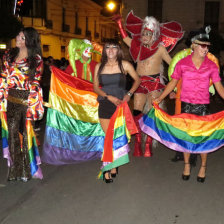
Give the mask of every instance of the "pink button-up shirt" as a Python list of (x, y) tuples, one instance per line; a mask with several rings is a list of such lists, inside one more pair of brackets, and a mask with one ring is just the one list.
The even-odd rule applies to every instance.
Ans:
[(192, 54), (188, 56), (181, 60), (176, 64), (174, 72), (171, 77), (174, 79), (178, 80), (182, 77), (182, 84), (181, 95), (180, 97), (181, 101), (194, 104), (209, 104), (210, 100), (209, 93), (210, 78), (211, 79), (213, 83), (219, 82), (221, 80), (219, 75), (219, 71), (217, 65), (206, 57), (205, 58), (199, 69), (197, 69), (193, 63), (192, 58), (193, 52)]

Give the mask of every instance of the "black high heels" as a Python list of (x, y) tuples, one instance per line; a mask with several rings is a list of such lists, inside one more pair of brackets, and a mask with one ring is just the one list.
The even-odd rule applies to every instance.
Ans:
[(186, 181), (190, 179), (190, 175), (186, 175), (182, 174), (182, 179)]
[(201, 177), (197, 176), (197, 181), (201, 183), (204, 183), (205, 179), (205, 177)]
[(116, 167), (116, 173), (111, 173), (111, 177), (114, 178), (115, 178), (118, 173), (118, 167)]
[[(105, 181), (105, 183), (112, 183), (113, 181), (114, 180), (110, 178), (110, 171), (105, 171), (103, 174), (103, 181)], [(109, 178), (107, 178), (109, 179), (105, 178), (105, 174), (107, 174), (108, 173)]]
[[(197, 176), (197, 181), (201, 183), (204, 183), (205, 181), (206, 176), (203, 177)], [(202, 166), (201, 166), (200, 170), (202, 167), (205, 169), (206, 169), (206, 166)]]
[[(188, 175), (182, 174), (182, 179), (186, 181), (190, 179), (190, 174)], [(185, 165), (190, 165), (190, 163), (185, 163)], [(191, 167), (190, 168), (191, 170)]]

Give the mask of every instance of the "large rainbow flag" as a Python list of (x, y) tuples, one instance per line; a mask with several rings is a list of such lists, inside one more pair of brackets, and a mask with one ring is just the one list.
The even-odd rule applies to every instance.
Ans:
[(171, 149), (178, 151), (192, 153), (207, 153), (212, 152), (218, 149), (224, 145), (224, 111), (219, 112), (214, 114), (203, 116), (199, 116), (185, 113), (177, 115), (171, 116), (159, 108), (158, 104), (155, 104), (148, 114), (143, 116), (143, 118), (139, 121), (142, 131), (149, 135)]
[(93, 91), (93, 84), (87, 81), (71, 76), (56, 68), (52, 67), (51, 85), (50, 89), (49, 102), (50, 106), (48, 109), (44, 143), (43, 148), (42, 161), (47, 163), (56, 165), (69, 164), (96, 159), (101, 157), (103, 151), (104, 139), (104, 133), (98, 119), (98, 107), (97, 96)]

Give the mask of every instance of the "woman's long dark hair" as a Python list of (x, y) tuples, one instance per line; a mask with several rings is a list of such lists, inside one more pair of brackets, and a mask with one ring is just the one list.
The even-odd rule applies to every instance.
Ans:
[(101, 64), (98, 71), (98, 77), (100, 73), (101, 74), (102, 71), (104, 67), (108, 60), (106, 52), (107, 45), (108, 46), (112, 45), (117, 46), (118, 50), (117, 55), (117, 59), (118, 65), (122, 73), (125, 73), (122, 63), (123, 57), (123, 53), (121, 47), (117, 41), (113, 39), (111, 39), (107, 41), (104, 46), (102, 54), (101, 63)]
[[(32, 27), (27, 27), (23, 29), (19, 32), (23, 32), (25, 37), (25, 45), (27, 49), (28, 53), (28, 58), (27, 58), (29, 65), (29, 80), (33, 80), (35, 75), (35, 70), (38, 65), (37, 64), (36, 56), (38, 55), (42, 56), (42, 54), (40, 42), (40, 38), (38, 32)], [(17, 47), (12, 49), (11, 49), (9, 53), (9, 62), (14, 62), (19, 53), (19, 48)]]

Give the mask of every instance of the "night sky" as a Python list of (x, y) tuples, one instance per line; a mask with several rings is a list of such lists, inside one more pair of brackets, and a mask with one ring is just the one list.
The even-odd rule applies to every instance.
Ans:
[(92, 1), (97, 3), (98, 4), (102, 6), (104, 5), (105, 0), (92, 0)]

